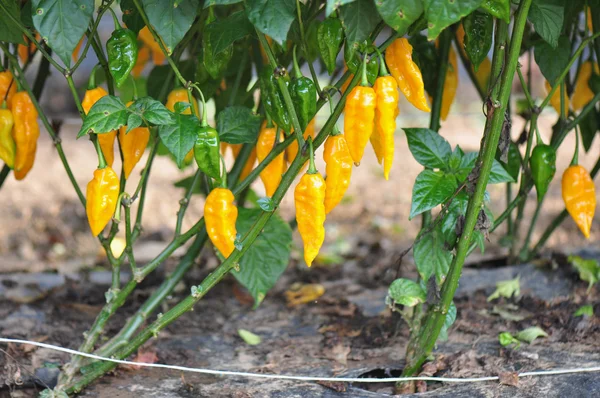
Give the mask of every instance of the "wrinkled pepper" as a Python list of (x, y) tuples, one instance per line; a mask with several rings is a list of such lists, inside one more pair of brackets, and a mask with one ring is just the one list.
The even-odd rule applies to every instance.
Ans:
[(14, 164), (16, 152), (16, 145), (12, 135), (12, 130), (14, 123), (14, 119), (10, 110), (6, 108), (6, 101), (3, 101), (0, 110), (0, 158), (10, 169), (14, 168)]
[(593, 73), (591, 72), (598, 73), (598, 66), (595, 62), (587, 61), (582, 64), (575, 84), (571, 99), (571, 103), (574, 111), (580, 111), (585, 105), (591, 101), (594, 96), (594, 94), (589, 85), (589, 81)]
[(344, 38), (344, 32), (343, 27), (339, 19), (335, 17), (328, 17), (318, 26), (317, 33), (317, 43), (321, 56), (329, 74), (331, 75), (334, 71), (336, 66), (336, 60)]
[[(109, 94), (101, 87), (95, 87), (95, 71), (93, 70), (90, 76), (87, 90), (82, 101), (82, 107), (86, 115), (94, 104), (101, 98)], [(105, 159), (107, 164), (112, 167), (114, 160), (114, 145), (117, 134), (117, 130), (114, 130), (109, 132), (97, 135), (98, 140)]]
[[(265, 188), (266, 196), (271, 197), (281, 182), (283, 170), (284, 170), (285, 164), (284, 151), (278, 155), (261, 171), (260, 176)], [(262, 126), (257, 140), (256, 149), (257, 158), (259, 163), (263, 161), (273, 149), (276, 143), (277, 133), (277, 128), (269, 122), (265, 121)]]
[(277, 79), (284, 79), (284, 81), (289, 87), (289, 77), (286, 71), (284, 76), (281, 76), (276, 78), (274, 69), (270, 66), (265, 66), (260, 77), (260, 82), (261, 96), (265, 110), (275, 124), (286, 132), (291, 132), (291, 120), (287, 112), (284, 100), (278, 86)]
[(298, 64), (296, 56), (296, 48), (293, 49), (293, 64), (295, 76), (294, 77), (289, 84), (290, 94), (299, 122), (303, 132), (314, 117), (316, 113), (316, 103), (317, 91), (314, 83), (310, 78), (303, 76)]
[(37, 141), (39, 137), (39, 127), (37, 119), (38, 114), (28, 93), (24, 91), (19, 91), (13, 97), (11, 111), (14, 121), (12, 132), (12, 136), (15, 142), (16, 148), (16, 152), (14, 166), (14, 173), (16, 180), (23, 180), (33, 166), (37, 148)]
[(332, 211), (340, 202), (344, 196), (349, 186), (352, 172), (353, 161), (350, 154), (344, 135), (340, 134), (336, 128), (327, 139), (324, 145), (323, 157), (326, 164), (326, 187), (324, 203), (326, 215)]
[(406, 38), (398, 38), (385, 50), (385, 60), (391, 74), (396, 79), (401, 92), (404, 94), (408, 101), (418, 109), (427, 112), (431, 112), (425, 96), (424, 84), (421, 72), (412, 59), (412, 47)]
[(351, 156), (356, 165), (360, 164), (366, 145), (372, 135), (374, 127), (376, 100), (376, 94), (374, 89), (367, 86), (368, 82), (366, 76), (366, 62), (363, 60), (362, 79), (362, 86), (358, 85), (354, 87), (347, 97), (344, 112), (344, 132)]
[(230, 190), (222, 187), (219, 187), (212, 190), (207, 197), (204, 208), (204, 216), (207, 233), (210, 239), (213, 244), (226, 259), (235, 250), (235, 240), (237, 232), (236, 227), (236, 222), (238, 214), (238, 210), (234, 203), (234, 195)]
[[(558, 114), (561, 114), (560, 106), (561, 98), (561, 92), (560, 86), (554, 93), (549, 101)], [(565, 102), (563, 106), (565, 115), (568, 115), (569, 107), (569, 98), (566, 91), (566, 85), (562, 86), (564, 93)], [(545, 87), (547, 94), (553, 89), (548, 81), (545, 81)]]
[(113, 216), (116, 209), (119, 193), (120, 181), (117, 175), (111, 167), (107, 166), (103, 168), (97, 168), (94, 172), (93, 179), (87, 184), (86, 199), (86, 212), (88, 220), (93, 236), (97, 236), (101, 233)]
[(589, 239), (592, 221), (594, 216), (596, 205), (596, 195), (594, 183), (590, 175), (586, 169), (579, 165), (573, 165), (565, 170), (562, 179), (562, 196), (567, 210), (585, 237)]
[(312, 140), (309, 140), (310, 148), (310, 165), (308, 171), (301, 178), (294, 192), (294, 196), (298, 229), (303, 241), (304, 247), (304, 259), (309, 268), (312, 264), (313, 260), (316, 258), (323, 243), (325, 234), (324, 223), (326, 218), (325, 205), (324, 203), (325, 199), (326, 185), (325, 181), (316, 169), (314, 162), (314, 154), (312, 148)]
[(138, 51), (137, 38), (134, 32), (126, 28), (122, 28), (113, 13), (115, 20), (115, 29), (108, 40), (106, 45), (108, 60), (109, 70), (115, 81), (117, 87), (119, 87), (125, 82), (136, 63), (138, 55)]
[[(150, 130), (146, 127), (141, 127), (133, 128), (128, 133), (126, 124), (119, 129), (119, 141), (123, 159), (123, 169), (126, 180), (128, 179), (133, 169), (143, 155), (144, 151), (148, 144), (150, 137)], [(126, 106), (130, 106), (134, 102), (129, 102)]]
[(540, 203), (546, 193), (556, 171), (556, 152), (550, 145), (542, 144), (538, 144), (533, 150), (529, 160), (532, 178), (537, 192), (537, 199)]
[[(297, 140), (295, 140), (285, 148), (285, 157), (290, 165), (296, 157), (298, 153), (298, 144)], [(315, 138), (315, 122), (316, 118), (313, 118), (308, 125), (304, 131), (303, 136), (304, 140), (306, 140), (310, 137)], [(292, 131), (293, 134), (293, 128)]]
[(441, 120), (446, 120), (455, 97), (459, 82), (457, 56), (452, 46), (449, 48), (449, 54), (448, 65), (444, 84), (440, 116)]
[(12, 97), (16, 94), (17, 90), (17, 84), (13, 77), (12, 73), (8, 70), (0, 72), (0, 101), (6, 100), (7, 107), (10, 109), (12, 104)]
[(200, 170), (205, 174), (210, 177), (220, 181), (221, 171), (221, 167), (220, 144), (219, 135), (217, 130), (208, 125), (207, 120), (207, 112), (203, 110), (203, 115), (201, 123), (196, 133), (197, 133), (196, 140), (193, 149), (196, 162)]

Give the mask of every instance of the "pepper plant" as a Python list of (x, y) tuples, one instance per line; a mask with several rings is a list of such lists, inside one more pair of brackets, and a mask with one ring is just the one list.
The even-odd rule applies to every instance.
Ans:
[[(40, 119), (88, 216), (91, 232), (106, 251), (113, 275), (105, 305), (79, 345), (80, 351), (122, 359), (132, 355), (140, 346), (187, 312), (229, 273), (248, 289), (258, 307), (289, 263), (292, 229), (276, 212), (280, 202), (299, 174), (304, 174), (295, 186), (296, 224), (304, 243), (304, 261), (310, 267), (325, 239), (325, 218), (341, 201), (370, 141), (387, 180), (391, 174), (400, 92), (417, 111), (431, 113), (429, 126), (401, 126), (413, 156), (424, 168), (415, 181), (409, 219), (420, 217), (423, 226), (412, 247), (419, 280), (396, 279), (389, 288), (389, 304), (407, 320), (411, 330), (403, 376), (417, 374), (439, 338), (445, 336), (456, 315), (453, 298), (467, 254), (500, 236), (492, 233), (504, 224), (512, 261), (528, 259), (538, 253), (552, 233), (569, 214), (588, 238), (596, 204), (593, 178), (600, 168), (600, 158), (589, 174), (578, 162), (579, 140), (588, 151), (598, 129), (598, 70), (600, 11), (598, 0), (568, 3), (555, 0), (470, 0), (464, 1), (420, 0), (203, 0), (101, 0), (0, 0), (0, 29), (0, 158), (3, 162), (0, 185), (8, 178), (25, 179), (35, 160)], [(170, 156), (179, 167), (193, 170), (193, 175), (177, 184), (186, 188), (175, 220), (174, 237), (161, 253), (145, 264), (137, 263), (132, 249), (143, 232), (144, 204), (155, 156)], [(50, 122), (39, 101), (52, 66), (63, 77), (83, 121), (77, 138), (88, 137), (99, 160), (85, 194), (75, 179), (62, 146), (57, 127)], [(444, 139), (442, 123), (450, 112), (459, 82), (459, 58), (480, 98), (486, 122), (478, 152), (466, 152)], [(536, 244), (531, 244), (532, 233), (556, 168), (556, 151), (569, 133), (578, 137), (573, 159), (562, 180), (566, 208), (551, 224)], [(105, 326), (148, 275), (187, 242), (187, 251), (174, 270), (114, 336), (105, 335)], [(189, 271), (204, 245), (213, 245), (221, 264), (167, 312), (155, 315), (157, 309)], [(62, 369), (56, 394), (76, 393), (117, 365), (110, 362), (91, 362), (75, 355)], [(487, 205), (487, 184), (506, 184), (506, 210), (494, 217)], [(550, 103), (559, 115), (550, 142), (544, 142), (537, 123), (540, 114)], [(204, 215), (185, 231), (182, 223), (192, 195), (204, 195)], [(97, 59), (82, 101), (74, 80), (85, 59)], [(547, 95), (538, 102), (533, 96), (531, 69), (535, 61), (546, 79)], [(537, 207), (523, 240), (521, 233), (525, 203), (535, 186)], [(250, 205), (246, 199), (250, 184), (260, 176), (268, 196)], [(104, 44), (97, 30), (103, 17), (115, 21), (111, 38)], [(524, 117), (527, 126), (518, 140), (510, 134), (513, 117)], [(111, 251), (111, 243), (123, 228), (127, 246), (121, 255)], [(325, 177), (315, 168), (314, 151), (324, 143)], [(330, 113), (317, 133), (315, 115), (328, 102)], [(122, 286), (120, 274), (123, 264), (130, 266), (131, 278)], [(142, 176), (136, 187), (126, 183), (134, 169)], [(511, 93), (516, 75), (525, 97)], [(116, 153), (123, 160), (120, 176), (113, 167)], [(227, 168), (223, 155), (231, 150), (236, 160)], [(32, 84), (26, 77), (25, 71), (38, 68)], [(335, 125), (344, 112), (343, 134)], [(214, 102), (215, 115), (210, 115), (206, 102)], [(411, 384), (398, 386), (400, 390), (411, 391)], [(306, 65), (310, 76), (303, 76), (301, 66)], [(520, 62), (529, 64), (524, 77)], [(146, 163), (138, 164), (146, 151)]]

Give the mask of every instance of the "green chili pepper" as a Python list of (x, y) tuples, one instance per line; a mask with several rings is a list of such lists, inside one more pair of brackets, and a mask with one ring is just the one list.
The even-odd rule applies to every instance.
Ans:
[[(260, 79), (261, 97), (266, 111), (276, 125), (286, 132), (291, 132), (291, 123), (290, 118), (286, 111), (285, 103), (282, 95), (279, 89), (274, 70), (270, 65), (263, 67)], [(285, 74), (277, 78), (284, 79), (285, 83), (289, 86), (289, 76), (286, 71)]]
[(299, 122), (303, 132), (316, 113), (316, 101), (317, 91), (314, 83), (310, 78), (303, 76), (298, 64), (296, 56), (296, 48), (293, 49), (293, 64), (295, 75), (289, 86), (290, 89), (290, 93)]
[(106, 45), (108, 57), (109, 70), (115, 81), (117, 87), (120, 87), (127, 79), (137, 60), (138, 54), (137, 37), (131, 30), (119, 27), (112, 33), (111, 38), (107, 41)]
[(538, 202), (541, 202), (548, 189), (556, 170), (556, 153), (552, 146), (544, 144), (538, 144), (532, 151), (530, 159), (530, 165), (531, 173), (537, 193)]
[(511, 175), (516, 182), (517, 182), (522, 163), (522, 158), (518, 148), (515, 143), (511, 142), (509, 145), (507, 162), (504, 165), (505, 168), (509, 175)]
[[(367, 46), (366, 41), (356, 47), (354, 45), (346, 43), (344, 53), (344, 58), (347, 66), (350, 71), (355, 74), (361, 70), (362, 62), (362, 58), (357, 51), (366, 52), (367, 50)], [(367, 79), (370, 84), (373, 85), (378, 76), (379, 68), (376, 56), (369, 58), (366, 65)]]
[(330, 17), (325, 19), (319, 26), (317, 30), (317, 42), (320, 53), (329, 74), (331, 75), (335, 69), (337, 56), (340, 50), (344, 37), (343, 27), (339, 19), (334, 17)]
[(205, 107), (203, 107), (203, 116), (201, 124), (197, 132), (197, 137), (194, 146), (194, 156), (199, 169), (208, 176), (220, 181), (221, 179), (221, 173), (220, 168), (221, 164), (220, 151), (220, 143), (218, 131), (208, 125)]
[(493, 18), (490, 14), (476, 10), (463, 19), (463, 27), (465, 32), (464, 45), (466, 52), (473, 65), (475, 71), (477, 72), (479, 66), (487, 56), (491, 48), (493, 32)]

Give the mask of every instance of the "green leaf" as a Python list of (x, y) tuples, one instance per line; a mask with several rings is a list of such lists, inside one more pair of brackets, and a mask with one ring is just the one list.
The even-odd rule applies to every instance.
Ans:
[(465, 216), (468, 203), (468, 197), (465, 191), (461, 191), (452, 201), (449, 205), (446, 214), (442, 220), (440, 227), (440, 230), (443, 235), (446, 242), (453, 243), (456, 238), (456, 225), (457, 221), (460, 216)]
[(578, 316), (586, 316), (591, 317), (594, 315), (593, 306), (591, 305), (585, 305), (580, 307), (576, 310), (576, 311), (573, 316), (577, 317)]
[[(494, 158), (488, 184), (494, 184), (508, 182), (514, 182), (513, 178), (505, 169), (500, 162), (495, 159)], [(477, 152), (468, 152), (462, 159), (460, 167), (455, 174), (458, 181), (463, 182), (474, 167), (478, 154)]]
[(342, 6), (353, 2), (357, 0), (327, 0), (325, 16), (328, 17), (330, 16), (332, 12), (333, 12)]
[(229, 5), (238, 3), (244, 1), (242, 0), (206, 0), (204, 4), (204, 8), (207, 8), (214, 5)]
[(163, 143), (174, 157), (179, 168), (183, 167), (184, 158), (193, 147), (197, 137), (197, 130), (199, 127), (199, 120), (193, 115), (173, 114), (172, 124), (159, 126), (159, 135)]
[(493, 17), (489, 14), (482, 12), (476, 10), (462, 20), (465, 33), (465, 37), (464, 42), (465, 50), (474, 67), (475, 71), (477, 71), (479, 66), (487, 56), (491, 48), (493, 32)]
[(597, 110), (594, 108), (584, 116), (579, 125), (581, 133), (581, 139), (584, 149), (586, 153), (592, 148), (592, 144), (597, 133), (599, 129), (599, 116)]
[(217, 129), (219, 133), (220, 140), (231, 144), (252, 143), (256, 141), (260, 127), (261, 121), (260, 116), (256, 114), (249, 108), (241, 106), (233, 106), (226, 108), (220, 112), (217, 118)]
[[(170, 66), (171, 65), (156, 65), (150, 72), (148, 77), (147, 90), (148, 95), (158, 100), (166, 101), (167, 95), (174, 87), (174, 75)], [(195, 60), (188, 60), (177, 63), (177, 65), (184, 78), (187, 81), (196, 81), (195, 73), (196, 69)], [(166, 88), (164, 88), (165, 81), (167, 84)]]
[(481, 7), (491, 15), (497, 18), (504, 20), (507, 24), (510, 23), (510, 0), (484, 0)]
[(568, 256), (568, 261), (578, 270), (580, 279), (589, 283), (588, 292), (594, 284), (598, 282), (600, 277), (600, 265), (597, 259), (584, 259), (581, 257), (573, 255)]
[(455, 171), (459, 169), (463, 156), (464, 158), (464, 153), (461, 148), (457, 145), (449, 158), (447, 166), (450, 171)]
[(56, 53), (66, 66), (70, 66), (72, 54), (78, 43), (88, 27), (94, 11), (94, 0), (33, 0), (32, 5), (32, 17), (35, 28), (46, 42), (51, 49)]
[[(32, 29), (34, 26), (32, 18), (32, 0), (28, 0), (24, 2), (20, 12), (21, 23), (28, 29)], [(4, 2), (9, 0), (0, 0), (0, 2)], [(0, 19), (2, 18), (1, 16)]]
[(375, 1), (375, 4), (379, 13), (385, 22), (400, 35), (405, 35), (408, 29), (423, 13), (423, 4), (422, 0), (385, 0), (383, 1)]
[(145, 24), (133, 0), (120, 0), (120, 6), (122, 13), (122, 19), (123, 23), (127, 26), (127, 28), (134, 32), (137, 36), (140, 30), (144, 28)]
[[(250, 293), (255, 301), (254, 309), (263, 301), (267, 293), (275, 284), (287, 267), (291, 251), (292, 233), (288, 223), (281, 219), (277, 214), (273, 214), (255, 241), (241, 258), (238, 271), (233, 271), (234, 276)], [(240, 208), (236, 226), (240, 235), (244, 236), (263, 212), (259, 210)]]
[(558, 78), (562, 72), (567, 66), (570, 58), (571, 46), (570, 38), (562, 36), (558, 39), (557, 46), (552, 46), (544, 41), (539, 41), (534, 48), (534, 54), (535, 60), (542, 73), (551, 86), (555, 85)]
[(404, 128), (410, 151), (417, 162), (426, 167), (437, 169), (446, 169), (452, 152), (450, 144), (440, 135), (433, 130), (422, 128)]
[(388, 296), (396, 303), (403, 306), (412, 307), (418, 304), (426, 301), (426, 294), (419, 284), (411, 280), (400, 278), (392, 282), (388, 291)]
[(515, 349), (518, 349), (520, 345), (520, 341), (515, 338), (511, 333), (507, 332), (503, 332), (498, 335), (500, 346), (501, 344), (504, 348), (512, 344), (516, 344)]
[(10, 15), (19, 22), (21, 19), (21, 12), (16, 0), (0, 0), (0, 2), (4, 8), (6, 8), (8, 12), (0, 11), (0, 41), (22, 44), (24, 44), (23, 34), (18, 25), (11, 20)]
[(253, 25), (261, 32), (271, 37), (276, 42), (281, 45), (285, 42), (292, 23), (296, 16), (296, 8), (294, 0), (247, 0), (246, 4), (248, 12), (248, 18)]
[(214, 21), (205, 27), (205, 35), (209, 36), (210, 45), (213, 57), (229, 48), (233, 43), (253, 32), (253, 27), (244, 11), (238, 11), (223, 19)]
[(317, 35), (317, 40), (316, 40), (321, 56), (329, 74), (333, 74), (337, 63), (337, 59), (344, 37), (343, 29), (340, 20), (337, 18), (328, 18), (319, 25)]
[(87, 134), (92, 133), (100, 134), (109, 132), (118, 129), (127, 123), (128, 115), (127, 108), (119, 97), (108, 95), (103, 97), (94, 104), (88, 113), (80, 130), (77, 136), (79, 138)]
[(516, 339), (526, 342), (530, 344), (538, 337), (548, 337), (548, 334), (538, 326), (533, 326), (535, 327), (530, 327), (519, 332), (515, 336)]
[(413, 46), (413, 51), (412, 56), (413, 60), (417, 65), (421, 71), (423, 78), (425, 90), (431, 95), (435, 95), (435, 91), (437, 82), (438, 60), (437, 50), (434, 43), (427, 40), (427, 36), (420, 34), (415, 34), (409, 39), (409, 43)]
[(139, 116), (144, 120), (151, 124), (156, 126), (170, 124), (173, 122), (173, 114), (160, 102), (150, 97), (141, 97), (129, 106), (129, 110)]
[(361, 42), (367, 39), (372, 31), (373, 31), (381, 19), (374, 5), (373, 0), (358, 0), (341, 7), (339, 12), (339, 16), (345, 31), (347, 39), (349, 43)]
[(504, 297), (509, 299), (513, 296), (520, 296), (520, 276), (518, 276), (514, 279), (510, 280), (500, 281), (496, 283), (496, 289), (487, 299), (488, 303), (489, 302), (500, 297)]
[(140, 126), (144, 123), (142, 117), (137, 114), (133, 113), (129, 113), (126, 125), (127, 125), (126, 134), (130, 132), (131, 130)]
[(456, 179), (451, 176), (441, 171), (423, 170), (417, 177), (413, 187), (411, 208), (409, 220), (420, 214), (437, 206), (446, 201), (454, 192), (458, 185)]
[(528, 18), (533, 25), (536, 32), (547, 42), (553, 47), (556, 48), (558, 44), (558, 39), (560, 35), (564, 16), (564, 6), (565, 0), (533, 0), (529, 11)]
[(257, 200), (257, 204), (259, 208), (266, 212), (273, 212), (276, 208), (275, 204), (270, 197), (264, 197)]
[(151, 24), (162, 39), (166, 47), (169, 54), (171, 54), (177, 44), (179, 43), (190, 28), (197, 14), (199, 0), (185, 0), (181, 1), (175, 7), (175, 0), (142, 0), (143, 7)]
[(424, 0), (425, 15), (428, 22), (428, 36), (429, 40), (433, 40), (447, 27), (457, 22), (462, 18), (471, 13), (481, 5), (483, 0)]
[(444, 239), (438, 228), (432, 229), (432, 231), (421, 236), (414, 246), (413, 252), (415, 264), (420, 275), (423, 281), (429, 281), (430, 277), (435, 275), (437, 284), (441, 285), (447, 275), (453, 256), (451, 252), (445, 249)]
[(449, 308), (443, 325), (438, 336), (438, 340), (442, 341), (446, 341), (448, 338), (448, 332), (449, 328), (453, 325), (456, 319), (457, 315), (457, 309), (453, 301)]
[(254, 346), (260, 344), (262, 340), (261, 340), (260, 336), (257, 335), (251, 332), (244, 329), (238, 329), (238, 333), (241, 338), (249, 345)]

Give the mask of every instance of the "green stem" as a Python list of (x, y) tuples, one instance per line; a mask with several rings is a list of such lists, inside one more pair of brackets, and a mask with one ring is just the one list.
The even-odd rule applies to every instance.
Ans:
[(195, 174), (193, 179), (185, 194), (184, 198), (180, 202), (180, 207), (177, 213), (177, 219), (175, 231), (175, 236), (178, 236), (181, 232), (183, 218), (187, 209), (190, 199), (195, 187), (199, 180), (202, 174), (202, 170), (198, 169)]
[(528, 254), (529, 247), (535, 226), (543, 205), (544, 199), (543, 197), (541, 201), (537, 202), (535, 211), (530, 223), (527, 234), (521, 249), (520, 253), (520, 257), (524, 260), (524, 257), (528, 257), (527, 252)]
[[(308, 48), (306, 39), (305, 35), (304, 24), (302, 18), (300, 2), (299, 0), (296, 0), (296, 6), (297, 14), (300, 30), (301, 41), (306, 60), (310, 70), (313, 82), (314, 82), (318, 94), (322, 93), (318, 80), (318, 76), (315, 71), (312, 63), (308, 58)], [(294, 62), (295, 60), (295, 48), (294, 50)]]
[(85, 118), (85, 112), (82, 106), (81, 101), (78, 94), (73, 80), (72, 75), (69, 74), (65, 76), (70, 90), (81, 118), (83, 121)]
[(0, 172), (0, 188), (2, 187), (5, 181), (11, 170), (11, 168), (7, 165), (5, 164)]
[(522, 65), (518, 64), (517, 71), (520, 82), (527, 101), (531, 109), (534, 110), (535, 106), (535, 103), (530, 93), (528, 88), (528, 84), (526, 83), (522, 73), (521, 70), (521, 66)]

